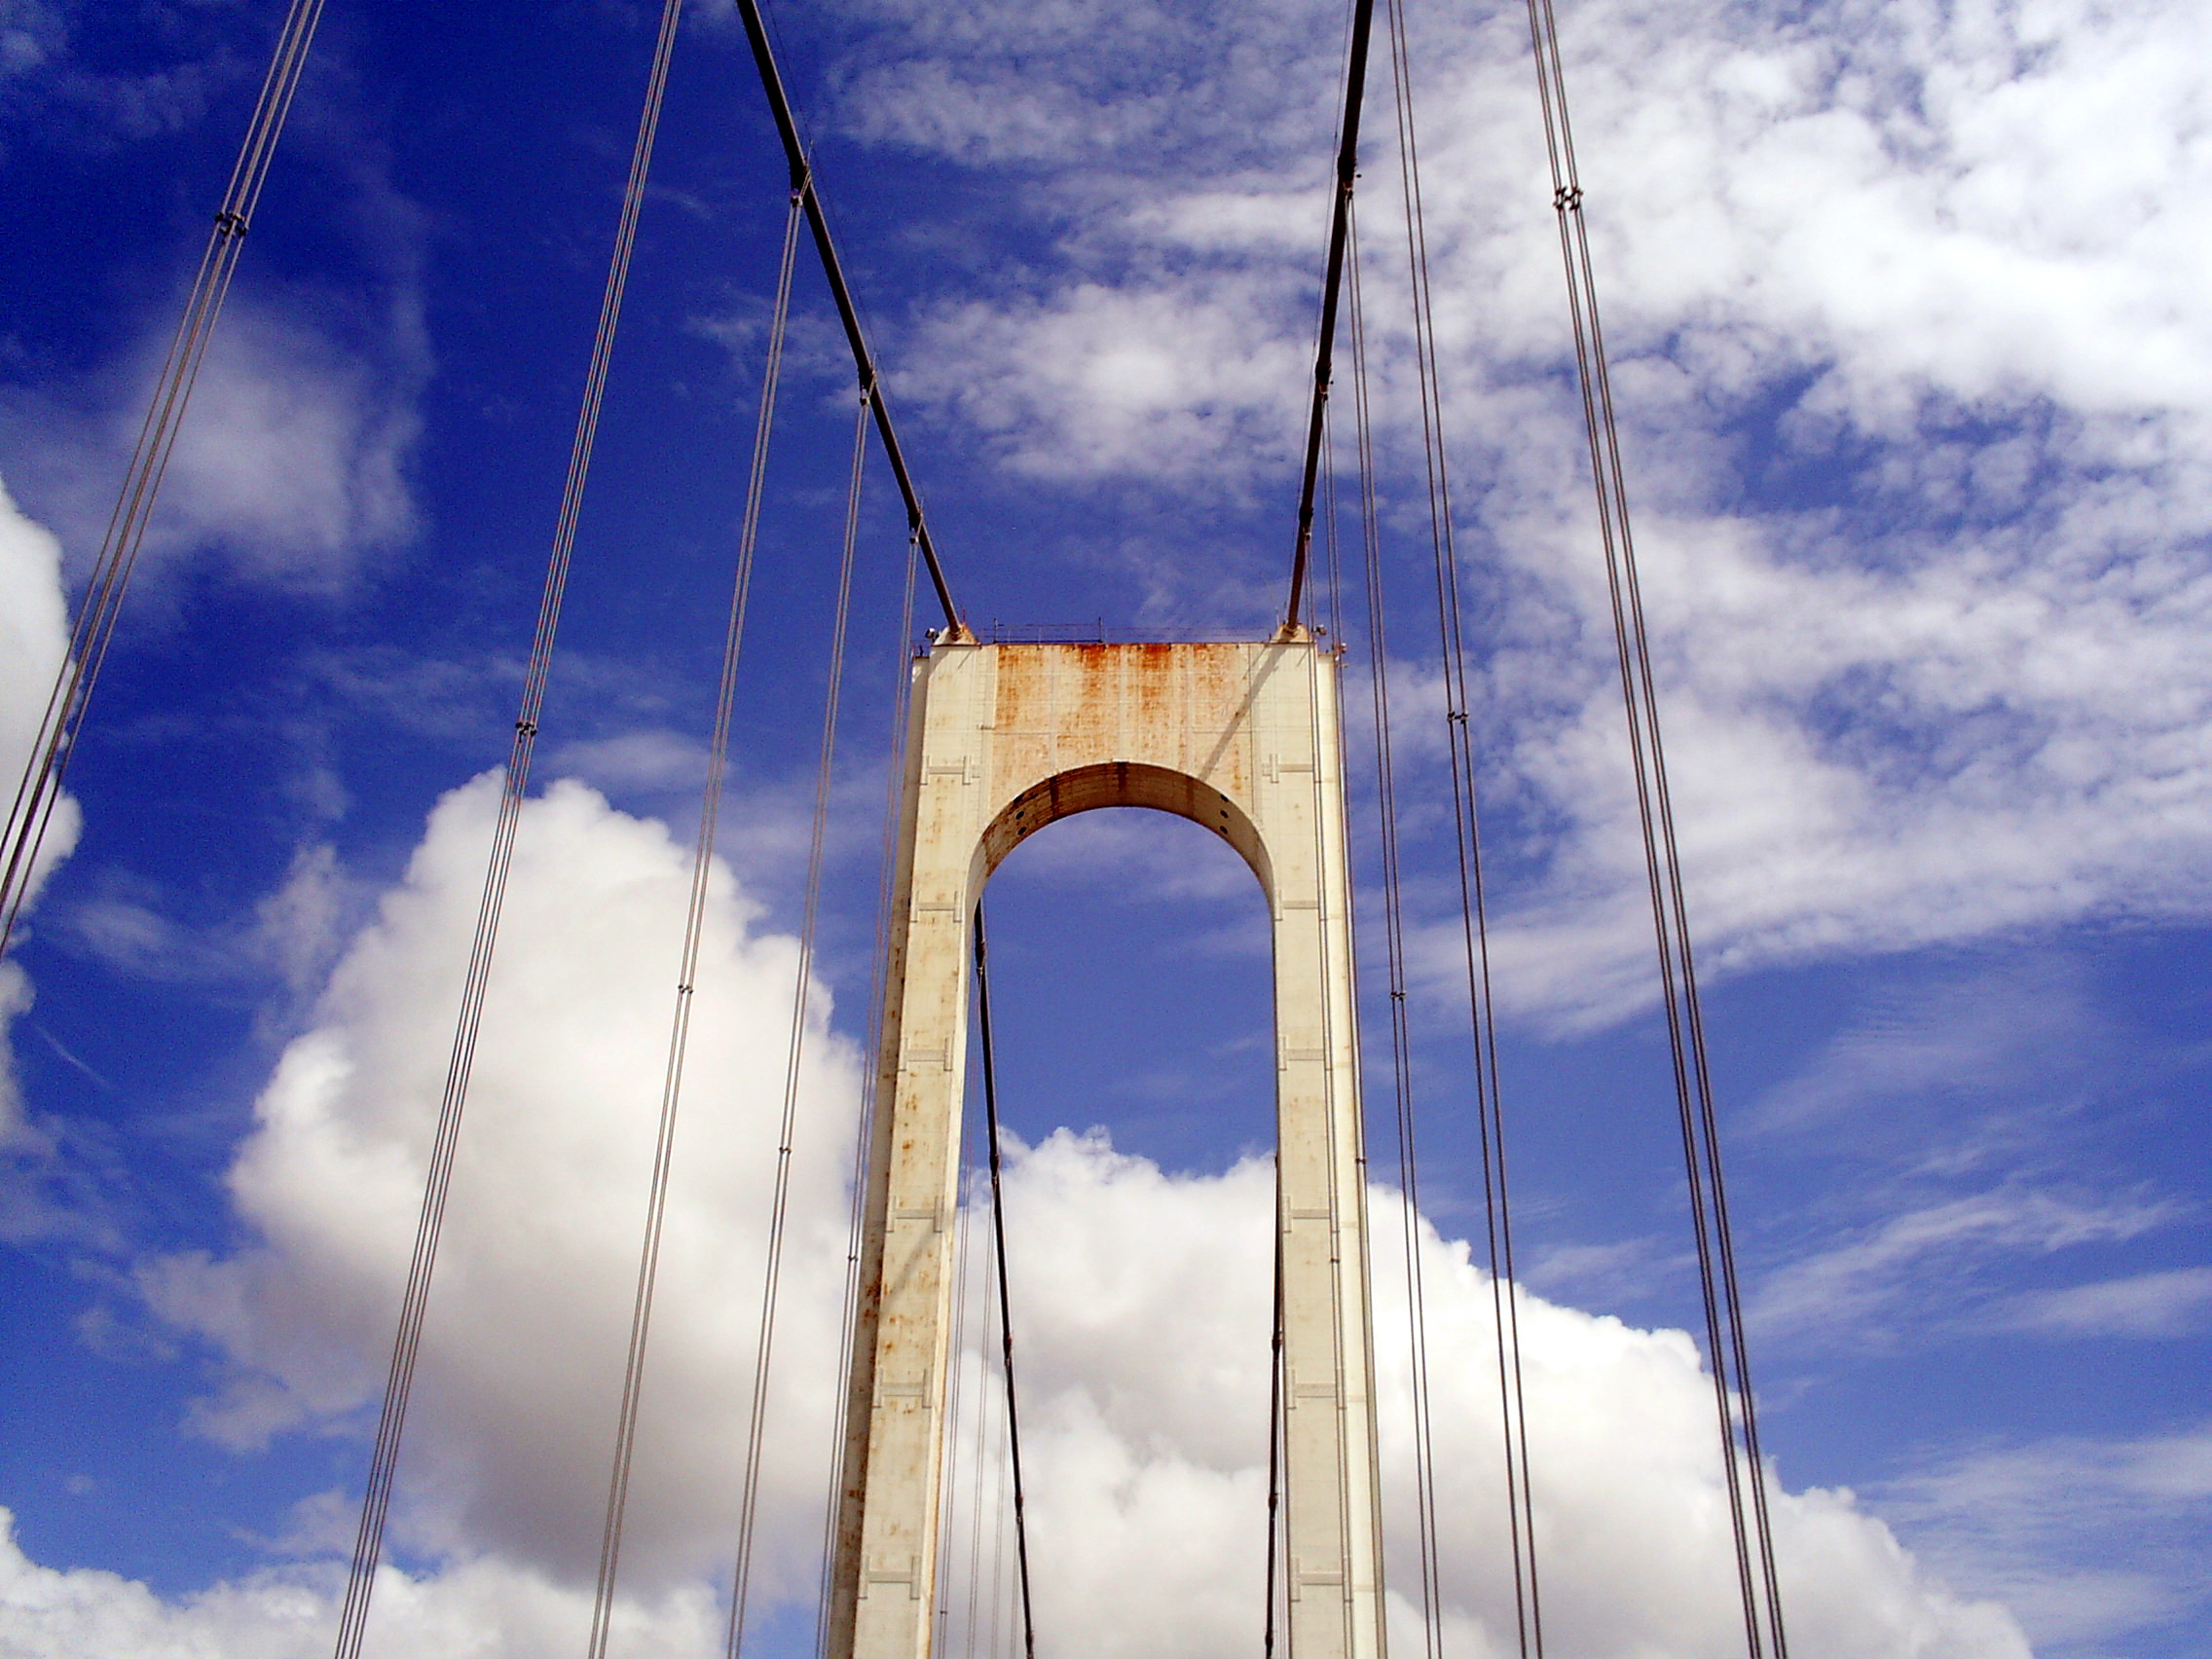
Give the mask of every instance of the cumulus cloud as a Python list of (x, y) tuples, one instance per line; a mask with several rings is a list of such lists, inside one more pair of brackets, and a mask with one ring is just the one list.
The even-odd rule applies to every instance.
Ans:
[[(43, 526), (21, 512), (0, 479), (0, 777), (11, 800), (29, 761), (42, 719), (67, 651), (69, 617), (61, 576), (61, 550), (55, 537)], [(75, 845), (81, 830), (81, 813), (73, 797), (64, 796), (56, 806), (31, 884), (32, 895)]]
[[(336, 1618), (330, 1571), (319, 1568), (277, 1568), (167, 1603), (140, 1583), (94, 1568), (56, 1570), (29, 1562), (15, 1539), (13, 1515), (0, 1508), (0, 1649), (12, 1659), (55, 1659), (91, 1654), (146, 1659), (295, 1659), (327, 1652)], [(574, 1629), (589, 1618), (589, 1594), (505, 1564), (482, 1560), (420, 1579), (387, 1567), (378, 1582), (377, 1627), (364, 1649), (382, 1659), (425, 1653), (467, 1654), (485, 1659), (536, 1659), (571, 1642)], [(695, 1587), (630, 1604), (614, 1624), (614, 1639), (627, 1648), (687, 1659), (719, 1651), (713, 1599)]]
[[(2195, 647), (2212, 616), (2207, 248), (2194, 230), (2212, 194), (2200, 7), (1849, 5), (1809, 12), (1594, 0), (1562, 16), (1691, 886), (1707, 964), (1723, 972), (1859, 949), (1898, 949), (2098, 914), (2202, 915), (2212, 900), (2202, 849), (2212, 829), (2211, 680)], [(856, 131), (1019, 179), (1048, 246), (992, 293), (921, 313), (913, 393), (955, 415), (1011, 469), (1078, 490), (1136, 481), (1185, 499), (1288, 488), (1319, 257), (1336, 28), (1274, 7), (1007, 5), (895, 7), (849, 103)], [(1615, 1017), (1650, 996), (1637, 844), (1526, 33), (1518, 15), (1414, 9), (1429, 247), (1463, 546), (1480, 601), (1481, 706), (1502, 897), (1500, 992), (1523, 1009), (1569, 1023)], [(1378, 74), (1362, 201), (1384, 471), (1402, 483), (1419, 466), (1385, 82)], [(1114, 42), (1051, 92), (1035, 93), (1032, 63), (1083, 29)], [(1450, 977), (1449, 927), (1416, 949), (1435, 978)], [(1216, 597), (1167, 569), (1161, 579), (1201, 609)]]
[[(53, 687), (66, 655), (69, 626), (57, 541), (46, 529), (21, 513), (0, 481), (0, 793), (12, 802), (28, 764)], [(33, 1006), (32, 984), (18, 961), (0, 961), (0, 1235), (20, 1237), (54, 1231), (67, 1222), (42, 1190), (41, 1172), (52, 1149), (51, 1137), (26, 1117), (14, 1067), (14, 1025)], [(57, 800), (28, 884), (30, 901), (79, 840), (83, 817), (74, 797), (64, 794)], [(29, 929), (28, 905), (18, 921), (18, 938)]]
[[(396, 1543), (372, 1629), (378, 1650), (547, 1651), (584, 1625), (687, 869), (667, 830), (566, 781), (527, 807), (403, 1463)], [(1269, 1166), (1255, 1159), (1213, 1176), (1179, 1176), (1065, 1130), (1011, 1156), (1008, 1198), (1042, 1625), (1106, 1654), (1213, 1655), (1255, 1638), (1265, 1515)], [(279, 1058), (228, 1181), (246, 1246), (143, 1263), (142, 1295), (170, 1330), (205, 1345), (221, 1381), (196, 1409), (198, 1431), (242, 1450), (283, 1433), (363, 1434), (404, 1265), (497, 790), (486, 777), (442, 801), (404, 877), (334, 969), (311, 1023)], [(722, 870), (709, 921), (625, 1562), (628, 1612), (642, 1645), (704, 1653), (730, 1545), (794, 954)], [(1692, 1341), (1527, 1297), (1523, 1308), (1549, 1614), (1563, 1643), (1595, 1655), (1728, 1652), (1736, 1618), (1708, 1386)], [(765, 1601), (802, 1610), (811, 1595), (830, 1435), (857, 1057), (818, 997), (806, 1072), (756, 1582)], [(326, 1642), (336, 1582), (325, 1496), (308, 1501), (293, 1562), (174, 1602), (93, 1569), (55, 1572), (0, 1550), (0, 1643), (13, 1653), (311, 1653)], [(1799, 1641), (1807, 1654), (2015, 1659), (2027, 1650), (2008, 1614), (1935, 1582), (1846, 1492), (1786, 1492), (1773, 1491)], [(1465, 1249), (1422, 1227), (1443, 1501), (1444, 1602), (1464, 1652), (1503, 1651), (1508, 1632), (1485, 1282)], [(1385, 1270), (1379, 1290), (1383, 1448), (1394, 1518), (1411, 1508), (1403, 1281)], [(960, 1394), (965, 1424), (992, 1421), (980, 1225), (972, 1209)], [(971, 1434), (958, 1448), (949, 1606), (965, 1609), (977, 1508), (998, 1476)], [(1394, 1621), (1415, 1618), (1411, 1539), (1393, 1528)], [(1377, 1239), (1395, 1236), (1395, 1196), (1373, 1193)]]
[[(689, 872), (687, 857), (657, 824), (618, 815), (585, 786), (563, 782), (531, 806), (523, 822), (420, 1378), (401, 1502), (405, 1535), (419, 1547), (491, 1549), (572, 1575), (597, 1559), (596, 1498), (604, 1488)], [(200, 1431), (240, 1448), (298, 1426), (351, 1429), (375, 1397), (420, 1194), (462, 969), (498, 790), (490, 776), (442, 802), (406, 876), (334, 972), (313, 1025), (282, 1053), (230, 1179), (236, 1206), (264, 1243), (236, 1257), (167, 1257), (143, 1268), (145, 1295), (165, 1318), (211, 1342), (231, 1364), (227, 1383), (197, 1408)], [(701, 954), (686, 1108), (660, 1277), (658, 1333), (624, 1565), (648, 1583), (707, 1570), (734, 1539), (734, 1458), (742, 1448), (766, 1206), (796, 958), (794, 941), (752, 932), (753, 909), (723, 869)], [(801, 1218), (782, 1333), (798, 1352), (834, 1351), (834, 1294), (844, 1252), (838, 1198), (857, 1091), (852, 1051), (828, 1034), (828, 995), (816, 995), (794, 1181)], [(766, 1491), (795, 1512), (828, 1436), (828, 1391), (792, 1386), (778, 1402)], [(793, 1564), (768, 1548), (771, 1577)]]

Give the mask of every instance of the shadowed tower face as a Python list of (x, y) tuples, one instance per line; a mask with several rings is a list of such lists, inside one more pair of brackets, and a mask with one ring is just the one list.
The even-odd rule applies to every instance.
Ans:
[(1382, 1650), (1379, 1485), (1375, 1455), (1372, 1337), (1335, 658), (1304, 636), (1267, 644), (938, 645), (915, 662), (903, 816), (846, 1427), (830, 1646), (834, 1659), (922, 1659), (931, 1652), (967, 1035), (972, 915), (990, 871), (1026, 836), (1057, 819), (1094, 808), (1138, 805), (1182, 815), (1223, 835), (1256, 872), (1270, 907), (1273, 950), (1284, 1345), (1286, 1650), (1297, 1659), (1378, 1659)]

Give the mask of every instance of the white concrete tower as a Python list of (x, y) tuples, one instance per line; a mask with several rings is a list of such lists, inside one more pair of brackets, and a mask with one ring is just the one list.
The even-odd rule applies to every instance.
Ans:
[[(1335, 656), (1304, 635), (1268, 644), (937, 645), (913, 664), (911, 717), (845, 1443), (829, 1650), (833, 1659), (927, 1659), (931, 1651), (969, 996), (972, 912), (991, 870), (1022, 839), (1054, 820), (1096, 807), (1140, 806), (1180, 814), (1220, 833), (1253, 867), (1272, 922), (1285, 1356), (1287, 1645), (1291, 1659), (1381, 1659), (1383, 1645), (1368, 1253)], [(1078, 1653), (1081, 1634), (1046, 1631), (1048, 1648)], [(1039, 1538), (1036, 1553), (1082, 1548), (1082, 1540)]]

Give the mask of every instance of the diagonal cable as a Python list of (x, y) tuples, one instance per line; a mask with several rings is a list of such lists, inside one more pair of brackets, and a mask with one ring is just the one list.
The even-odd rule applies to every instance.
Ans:
[(637, 138), (635, 142), (574, 435), (501, 794), (410, 1264), (335, 1646), (336, 1659), (359, 1659), (382, 1545), (482, 1014), (487, 985), (577, 526), (682, 2), (664, 0)]
[(794, 196), (787, 220), (767, 340), (761, 393), (742, 519), (691, 879), (632, 1319), (587, 1652), (602, 1659), (609, 1635), (667, 1198), (719, 812), (723, 798), (737, 673), (741, 658), (769, 447), (787, 332), (799, 213)]
[(230, 285), (319, 19), (323, 0), (292, 0), (177, 328), (163, 363), (48, 701), (6, 820), (5, 840), (0, 842), (0, 953), (4, 953), (38, 873), (40, 856), (60, 799), (64, 774), (82, 733), (93, 689), (113, 638), (126, 593), (194, 387)]
[(1746, 1639), (1750, 1659), (1787, 1659), (1787, 1637), (1742, 1307), (1677, 838), (1667, 776), (1654, 675), (1630, 519), (1618, 424), (1609, 379), (1553, 0), (1527, 0), (1550, 171), (1604, 562), (1690, 1201)]
[(769, 1385), (772, 1370), (801, 1069), (807, 1025), (837, 724), (851, 606), (869, 406), (865, 387), (855, 428), (818, 769), (773, 1193), (771, 1201), (746, 1454), (742, 1477), (739, 1529), (725, 1648), (727, 1659), (741, 1659), (748, 1614)]

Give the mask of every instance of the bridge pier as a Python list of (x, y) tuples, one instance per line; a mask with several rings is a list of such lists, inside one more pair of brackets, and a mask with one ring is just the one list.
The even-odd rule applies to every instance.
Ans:
[[(1255, 870), (1270, 906), (1273, 942), (1285, 1371), (1286, 1651), (1294, 1659), (1381, 1659), (1383, 1643), (1372, 1326), (1335, 656), (1301, 632), (1269, 644), (982, 645), (958, 636), (915, 661), (900, 845), (846, 1424), (828, 1650), (834, 1659), (927, 1659), (931, 1652), (966, 1051), (972, 913), (992, 869), (1022, 838), (1061, 817), (1103, 806), (1144, 806), (1186, 816), (1224, 836)], [(1047, 1634), (1047, 1648), (1075, 1652), (1079, 1633)]]

